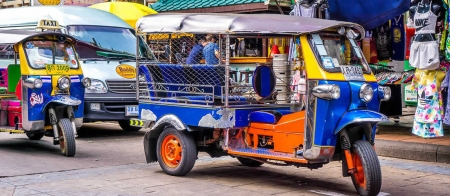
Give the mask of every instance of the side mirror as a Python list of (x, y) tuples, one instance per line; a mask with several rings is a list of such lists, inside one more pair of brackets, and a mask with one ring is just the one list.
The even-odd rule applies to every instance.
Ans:
[(58, 42), (62, 43), (66, 41), (66, 37), (63, 35), (58, 35), (57, 40), (58, 38)]

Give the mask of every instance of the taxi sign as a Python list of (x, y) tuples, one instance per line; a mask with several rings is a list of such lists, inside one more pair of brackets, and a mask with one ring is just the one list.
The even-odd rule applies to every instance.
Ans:
[(42, 20), (40, 20), (36, 28), (39, 29), (50, 29), (52, 30), (61, 29), (61, 28), (59, 24), (56, 20), (52, 20), (44, 19)]

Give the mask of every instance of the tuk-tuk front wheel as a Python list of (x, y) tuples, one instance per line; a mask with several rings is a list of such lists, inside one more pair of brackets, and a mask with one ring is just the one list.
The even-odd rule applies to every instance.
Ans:
[(377, 196), (381, 189), (382, 180), (381, 167), (379, 162), (378, 157), (374, 149), (371, 144), (367, 141), (359, 140), (353, 143), (352, 150), (352, 155), (353, 165), (356, 169), (351, 176), (354, 185), (359, 195), (366, 196)]
[(72, 124), (70, 120), (66, 118), (61, 118), (58, 123), (59, 143), (62, 154), (68, 157), (73, 157), (75, 154), (76, 150), (75, 137), (73, 128)]
[(157, 147), (157, 158), (159, 163), (161, 167), (167, 174), (175, 176), (181, 176), (185, 175), (191, 171), (194, 165), (196, 160), (197, 154), (196, 146), (193, 138), (190, 134), (185, 131), (179, 131), (172, 127), (166, 127), (158, 138)]

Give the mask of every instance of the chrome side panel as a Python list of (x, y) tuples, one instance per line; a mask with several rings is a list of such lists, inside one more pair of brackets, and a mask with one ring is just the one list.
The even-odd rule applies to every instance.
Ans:
[(27, 98), (28, 92), (28, 88), (24, 86), (23, 84), (21, 88), (22, 90), (22, 126), (25, 131), (33, 131), (42, 130), (44, 129), (45, 121), (41, 120), (35, 121), (29, 121), (28, 114), (28, 96)]
[[(307, 122), (305, 123), (304, 146), (304, 150), (305, 154), (311, 149), (313, 145), (314, 133), (315, 123), (316, 107), (316, 103), (317, 99), (312, 94), (309, 90), (307, 93), (306, 108), (306, 118), (305, 118)], [(308, 80), (308, 89), (312, 89), (318, 85), (318, 81), (310, 80)]]

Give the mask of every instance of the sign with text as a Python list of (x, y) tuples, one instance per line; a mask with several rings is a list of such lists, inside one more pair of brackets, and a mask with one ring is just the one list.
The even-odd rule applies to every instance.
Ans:
[(63, 5), (63, 0), (31, 0), (31, 6), (50, 6), (59, 5)]
[(411, 84), (407, 84), (406, 86), (405, 84), (404, 100), (406, 102), (413, 103), (417, 103), (417, 100), (418, 94), (417, 90), (412, 90), (411, 88)]
[(354, 80), (361, 81), (365, 81), (365, 79), (363, 75), (363, 71), (361, 67), (357, 66), (340, 66), (342, 72), (346, 80), (350, 81)]

